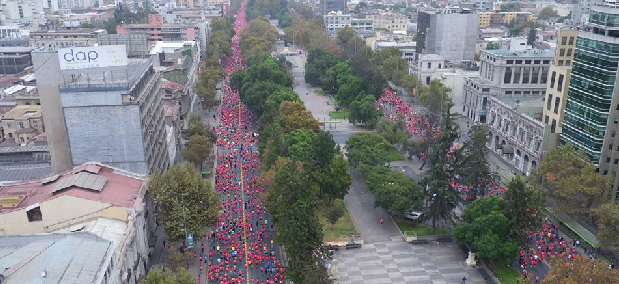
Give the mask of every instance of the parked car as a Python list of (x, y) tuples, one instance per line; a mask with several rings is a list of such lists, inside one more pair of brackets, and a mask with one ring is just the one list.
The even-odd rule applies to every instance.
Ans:
[(424, 212), (412, 211), (410, 212), (408, 212), (405, 217), (410, 220), (418, 220), (421, 216), (423, 213)]

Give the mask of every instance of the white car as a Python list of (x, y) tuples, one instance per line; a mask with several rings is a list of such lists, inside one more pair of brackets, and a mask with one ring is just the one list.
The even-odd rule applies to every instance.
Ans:
[(405, 217), (408, 219), (413, 220), (418, 220), (423, 213), (421, 212), (416, 211), (412, 211), (408, 213), (407, 213)]

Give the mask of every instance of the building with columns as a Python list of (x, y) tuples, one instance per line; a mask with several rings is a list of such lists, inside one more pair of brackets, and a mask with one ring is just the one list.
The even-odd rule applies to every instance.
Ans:
[(483, 50), (480, 54), (480, 70), (479, 75), (465, 78), (465, 95), (463, 112), (472, 120), (476, 122), (486, 122), (488, 110), (488, 101), (490, 97), (504, 98), (524, 100), (531, 98), (538, 99), (541, 104), (546, 92), (546, 86), (548, 75), (548, 69), (554, 58), (554, 49), (541, 50), (532, 49), (521, 51), (499, 50)]
[(536, 98), (529, 98), (523, 101), (517, 100), (501, 100), (496, 97), (491, 97), (488, 101), (488, 119), (487, 123), (490, 134), (489, 144), (489, 148), (507, 162), (513, 166), (523, 175), (529, 175), (533, 169), (538, 167), (541, 159), (548, 147), (546, 142), (549, 131), (549, 127), (534, 117), (539, 116), (543, 110), (540, 103)]

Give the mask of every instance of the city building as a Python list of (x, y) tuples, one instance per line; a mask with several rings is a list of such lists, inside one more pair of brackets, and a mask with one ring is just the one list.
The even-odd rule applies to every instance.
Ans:
[(371, 19), (364, 19), (352, 18), (351, 21), (350, 26), (357, 31), (369, 31), (373, 30), (373, 20)]
[(373, 14), (367, 15), (367, 18), (372, 20), (373, 30), (383, 30), (393, 32), (397, 31), (401, 31), (406, 32), (407, 30), (408, 19), (406, 15), (398, 13), (390, 12), (381, 12), (383, 13)]
[(148, 18), (150, 23), (146, 24), (134, 24), (118, 25), (116, 28), (118, 34), (148, 34), (148, 42), (152, 44), (157, 41), (196, 41), (196, 26), (194, 25), (168, 24), (164, 23), (163, 15), (155, 14), (150, 14)]
[[(97, 163), (86, 163), (58, 174), (41, 179), (8, 183), (4, 183), (0, 189), (0, 235), (30, 235), (35, 239), (37, 234), (64, 234), (73, 235), (73, 232), (89, 233), (112, 243), (114, 252), (112, 262), (115, 269), (111, 269), (112, 280), (106, 283), (122, 283), (135, 284), (143, 277), (150, 266), (149, 250), (152, 244), (148, 242), (156, 227), (154, 219), (154, 208), (147, 194), (148, 182), (145, 176)], [(22, 277), (35, 277), (40, 275), (45, 266), (39, 266), (37, 272), (26, 270), (12, 274), (16, 281)], [(102, 264), (91, 263), (91, 267), (83, 276), (97, 274)], [(57, 260), (69, 258), (71, 253), (81, 254), (72, 250), (58, 251)], [(50, 269), (50, 277), (57, 276), (63, 272)], [(72, 281), (59, 283), (100, 283), (98, 282), (85, 282), (75, 279)], [(13, 283), (41, 283), (39, 278), (39, 282), (10, 282)], [(92, 258), (101, 256), (93, 252)], [(67, 264), (58, 262), (59, 268)], [(71, 276), (74, 271), (66, 271)], [(10, 245), (3, 242), (1, 246)]]
[(409, 73), (416, 74), (418, 79), (426, 85), (429, 85), (431, 80), (435, 78), (431, 77), (439, 70), (445, 68), (445, 62), (444, 58), (439, 55), (435, 54), (423, 54), (419, 55), (416, 64), (412, 64)]
[(578, 30), (560, 30), (557, 36), (555, 64), (559, 66), (571, 66), (573, 62), (574, 57), (574, 53), (576, 46), (576, 41), (578, 34)]
[(351, 25), (351, 14), (345, 14), (340, 11), (331, 11), (324, 15), (323, 17), (325, 29), (329, 32), (333, 34), (337, 33), (341, 29), (348, 26), (349, 28)]
[(479, 38), (481, 39), (494, 38), (502, 38), (506, 36), (506, 31), (503, 30), (498, 28), (480, 28), (479, 31)]
[(486, 28), (490, 27), (494, 28), (498, 28), (504, 25), (506, 25), (513, 21), (517, 25), (529, 21), (533, 19), (533, 14), (530, 12), (481, 12), (477, 14), (478, 16), (478, 22), (480, 28)]
[(418, 13), (417, 34), (417, 43), (416, 47), (417, 57), (421, 54), (437, 54), (441, 56), (446, 60), (451, 62), (455, 65), (459, 65), (464, 60), (474, 60), (476, 40), (478, 37), (477, 15), (464, 11), (460, 13), (442, 14), (435, 11), (421, 11)]
[(619, 17), (619, 9), (615, 1), (605, 1), (590, 5), (589, 29), (579, 31), (577, 38), (568, 94), (560, 140), (560, 144), (572, 144), (576, 149), (584, 151), (598, 168), (600, 173), (614, 176), (613, 192), (610, 197), (615, 200), (619, 199), (617, 192), (619, 185), (617, 170), (619, 166), (619, 138), (617, 134), (619, 130), (619, 91), (617, 79), (617, 68), (619, 61), (619, 29), (614, 20)]
[(106, 30), (102, 29), (78, 28), (80, 29), (68, 29), (50, 30), (30, 32), (30, 46), (39, 47), (54, 47), (58, 48), (62, 47), (83, 46), (89, 46), (97, 43), (97, 36), (100, 34), (107, 34)]
[(85, 232), (75, 232), (66, 234), (15, 235), (11, 236), (0, 236), (0, 265), (5, 268), (0, 274), (3, 284), (36, 284), (48, 282), (61, 284), (68, 283), (110, 284), (119, 282), (119, 275), (114, 258), (114, 246), (112, 242), (101, 238), (93, 234)]
[(476, 122), (485, 122), (488, 110), (488, 97), (496, 97), (505, 102), (502, 97), (510, 97), (514, 100), (518, 99), (523, 101), (527, 98), (533, 97), (541, 103), (546, 94), (546, 85), (548, 77), (548, 70), (554, 57), (554, 50), (528, 50), (515, 52), (507, 50), (481, 50), (480, 55), (480, 65), (479, 76), (466, 77), (465, 90), (465, 105), (463, 110), (470, 119)]
[(347, 10), (346, 0), (320, 0), (320, 12), (322, 15), (326, 15), (330, 12), (335, 11), (335, 12), (340, 11), (344, 13), (348, 11)]
[(58, 8), (65, 9), (73, 9), (86, 8), (95, 7), (95, 3), (99, 2), (97, 0), (57, 0), (58, 4)]
[(573, 11), (572, 9), (571, 16), (572, 24), (576, 26), (584, 27), (588, 21), (591, 4), (594, 1), (590, 0), (577, 0), (577, 4), (573, 6)]
[(44, 50), (32, 53), (44, 120), (56, 122), (46, 128), (54, 172), (60, 172), (89, 161), (99, 161), (120, 168), (142, 174), (165, 171), (169, 166), (165, 144), (164, 114), (160, 90), (161, 73), (154, 68), (152, 59), (127, 59), (125, 46), (95, 46), (89, 47), (60, 49), (56, 51)]
[(8, 112), (4, 114), (0, 121), (3, 129), (3, 136), (7, 139), (13, 139), (17, 145), (25, 145), (32, 139), (39, 134), (43, 133), (45, 129), (42, 117), (41, 106), (35, 105), (19, 105)]
[[(402, 58), (406, 59), (410, 64), (415, 60), (416, 42), (408, 41), (394, 41), (376, 40), (373, 41), (372, 50), (379, 50), (392, 47), (399, 49), (402, 53)], [(403, 66), (400, 68), (408, 69), (408, 66)]]
[(43, 13), (43, 2), (34, 0), (4, 0), (0, 5), (0, 19), (2, 23), (11, 22), (26, 22), (31, 19), (36, 15)]
[(490, 134), (488, 147), (505, 161), (513, 166), (523, 175), (529, 175), (532, 171), (538, 167), (543, 154), (549, 148), (544, 144), (549, 131), (547, 126), (534, 117), (540, 117), (542, 113), (542, 109), (539, 98), (531, 97), (520, 99), (515, 99), (507, 97), (490, 97), (488, 101), (488, 110), (489, 116), (487, 123)]
[(28, 67), (32, 66), (32, 63), (30, 53), (35, 48), (27, 47), (0, 47), (0, 74), (17, 74), (22, 72)]
[(551, 127), (549, 141), (550, 145), (555, 146), (559, 144), (559, 135), (562, 133), (563, 121), (570, 83), (572, 67), (574, 56), (575, 45), (578, 31), (574, 30), (560, 30), (557, 37), (557, 46), (554, 63), (549, 70), (549, 77), (546, 92), (545, 105), (543, 111), (543, 122)]

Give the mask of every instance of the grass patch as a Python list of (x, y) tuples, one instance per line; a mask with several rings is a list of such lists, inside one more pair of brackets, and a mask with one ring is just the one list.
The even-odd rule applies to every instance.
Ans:
[[(350, 216), (348, 211), (342, 199), (337, 199), (329, 203), (328, 200), (322, 200), (318, 205), (317, 210), (320, 223), (323, 225), (323, 235), (324, 233), (323, 242), (331, 242), (350, 241), (350, 236), (357, 233)], [(330, 209), (335, 206), (342, 206), (344, 209), (344, 213), (342, 217), (340, 217), (336, 223), (332, 225), (327, 219), (327, 215)]]
[(401, 154), (393, 147), (389, 150), (388, 155), (388, 159), (390, 162), (393, 161), (400, 161), (404, 160)]
[(336, 111), (329, 112), (329, 116), (334, 119), (348, 119), (350, 116), (350, 110), (346, 109), (341, 110), (336, 112)]
[(504, 261), (490, 262), (489, 261), (488, 266), (493, 273), (499, 280), (503, 284), (518, 284), (518, 279), (521, 275), (518, 270), (511, 267), (508, 262), (503, 260)]
[(440, 235), (446, 235), (451, 232), (436, 228), (435, 233), (430, 235), (431, 227), (426, 225), (417, 223), (417, 222), (405, 219), (398, 218), (394, 218), (397, 225), (401, 231), (414, 231), (417, 236)]

